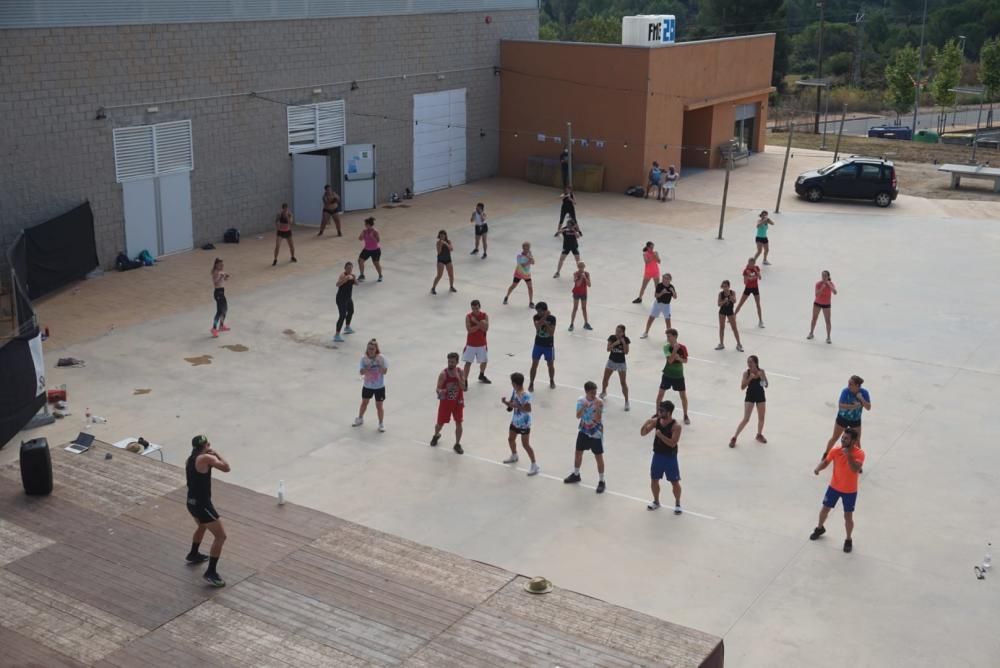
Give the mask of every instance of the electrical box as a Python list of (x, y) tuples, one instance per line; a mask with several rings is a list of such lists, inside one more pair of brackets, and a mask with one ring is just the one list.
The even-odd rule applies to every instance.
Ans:
[(676, 37), (676, 20), (674, 15), (641, 15), (637, 16), (625, 16), (622, 20), (622, 45), (651, 47), (675, 43)]

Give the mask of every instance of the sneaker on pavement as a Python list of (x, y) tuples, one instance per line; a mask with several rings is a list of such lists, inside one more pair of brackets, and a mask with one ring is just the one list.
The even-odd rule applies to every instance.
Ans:
[(626, 401), (624, 405), (624, 411), (628, 412), (629, 410), (630, 412), (630, 405), (628, 401)]
[(218, 338), (219, 334), (219, 331), (215, 328), (214, 327), (210, 330), (211, 332), (211, 336), (214, 338)]
[(377, 432), (383, 433), (385, 432), (385, 428), (384, 424), (380, 422), (377, 429), (379, 431)]
[(437, 294), (436, 289), (431, 287), (430, 294), (435, 295)]
[(648, 333), (644, 333), (640, 335), (640, 339), (644, 339), (648, 338)]
[(479, 250), (477, 247), (470, 252), (470, 255), (475, 255), (479, 254)]
[(771, 264), (768, 260), (764, 260), (762, 264), (765, 265), (771, 265)]
[(457, 293), (457, 289), (452, 286), (449, 289), (449, 291), (453, 293)]
[(355, 333), (355, 332), (350, 326), (346, 326), (344, 330), (343, 329), (343, 333), (349, 335)]
[(492, 381), (487, 377), (483, 374), (480, 374), (478, 378), (479, 382), (486, 384), (492, 384)]
[(683, 423), (686, 425), (690, 425), (692, 423), (687, 415), (684, 415), (683, 419)]
[(501, 462), (507, 464), (514, 464), (518, 462), (519, 458), (517, 454), (512, 454)]
[(852, 552), (853, 547), (853, 543), (852, 539), (845, 539), (843, 547), (843, 551), (846, 553)]
[(434, 434), (430, 442), (430, 446), (433, 447), (437, 446), (441, 437), (440, 433), (436, 434)]
[(569, 333), (574, 331), (574, 325), (572, 324), (570, 324), (568, 328)]
[(814, 335), (813, 333), (809, 333), (806, 338), (808, 339), (806, 340), (810, 340), (814, 339)]
[(816, 527), (810, 535), (809, 539), (814, 541), (821, 537), (826, 531), (824, 527)]
[(761, 320), (758, 324), (758, 327), (762, 329), (766, 327), (765, 326), (763, 322)]
[(633, 304), (641, 304), (642, 302), (642, 298), (637, 298), (632, 301)]
[(464, 450), (460, 443), (455, 443), (453, 447), (454, 452), (460, 455), (464, 454)]
[(481, 257), (481, 259), (486, 259), (487, 257), (487, 253), (484, 252)]
[(599, 398), (603, 400), (604, 399), (606, 399), (607, 395), (608, 394), (604, 391), (603, 390), (600, 394), (599, 392)]
[(737, 344), (736, 349), (739, 352), (744, 352), (744, 349), (742, 345), (741, 344)]
[(533, 309), (535, 308), (535, 303), (533, 302), (529, 302), (528, 307), (528, 308)]
[(582, 479), (579, 474), (574, 472), (568, 475), (563, 481), (566, 484), (579, 483)]
[(383, 277), (381, 276), (380, 275), (376, 281), (380, 283), (383, 282)]
[(681, 515), (683, 511), (681, 506), (679, 505), (675, 505), (674, 512), (675, 515)]
[(720, 350), (724, 350), (725, 348), (724, 344), (720, 343), (715, 348), (715, 350), (719, 351)]
[(537, 475), (540, 471), (540, 466), (536, 463), (532, 463), (530, 466), (528, 471), (526, 475), (529, 476), (533, 476)]
[(362, 273), (357, 277), (358, 282), (364, 282), (366, 279), (365, 275)]
[(587, 322), (585, 322), (583, 328), (586, 330), (593, 330), (593, 327)]
[(222, 332), (226, 332), (231, 331), (231, 328), (223, 324), (219, 327), (219, 331)]
[(648, 511), (649, 510), (657, 510), (661, 507), (659, 502), (657, 501), (651, 501), (647, 506)]
[(333, 342), (337, 343), (344, 342), (345, 340), (340, 334), (336, 334), (333, 338)]
[(736, 437), (732, 437), (729, 442), (729, 447), (731, 448), (735, 448), (737, 444), (737, 442)]
[(363, 425), (363, 418), (361, 417), (356, 417), (352, 423), (352, 427), (357, 427)]
[(550, 381), (550, 389), (554, 389), (556, 388), (556, 384), (554, 381)]
[(222, 577), (217, 573), (213, 572), (214, 573), (205, 573), (203, 577), (208, 583), (214, 587), (218, 588), (225, 587), (226, 584)]
[(202, 563), (208, 560), (210, 556), (198, 552), (193, 554), (189, 553), (185, 558), (186, 562), (190, 565), (194, 565)]
[(558, 278), (560, 277), (560, 273), (558, 272), (557, 272), (553, 274), (553, 278)]
[(600, 480), (597, 486), (595, 492), (598, 494), (603, 494), (606, 488), (606, 484), (604, 480)]
[(827, 337), (826, 342), (828, 344), (832, 344), (832, 341), (830, 337)]

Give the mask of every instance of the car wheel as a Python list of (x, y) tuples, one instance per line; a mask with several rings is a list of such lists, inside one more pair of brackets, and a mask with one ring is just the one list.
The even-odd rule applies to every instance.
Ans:
[(806, 197), (808, 201), (813, 202), (818, 202), (822, 199), (823, 195), (822, 190), (818, 187), (814, 186), (809, 188), (806, 192)]
[(880, 192), (875, 196), (874, 201), (876, 205), (882, 208), (888, 207), (891, 204), (892, 200), (890, 193), (886, 192)]

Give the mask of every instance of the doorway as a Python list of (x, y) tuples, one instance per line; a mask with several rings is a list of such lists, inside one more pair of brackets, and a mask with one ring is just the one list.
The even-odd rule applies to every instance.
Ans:
[(733, 136), (738, 142), (740, 147), (752, 152), (758, 150), (754, 143), (756, 135), (756, 104), (744, 104), (736, 106), (736, 111)]
[(145, 249), (156, 257), (193, 249), (193, 225), (191, 208), (190, 171), (183, 171), (140, 180), (123, 181), (123, 204), (125, 223), (125, 236), (126, 254), (131, 258), (135, 258)]
[(355, 144), (309, 152), (292, 154), (293, 192), (293, 210), (297, 224), (312, 226), (320, 226), (322, 217), (322, 198), (325, 186), (329, 184), (341, 196), (341, 207), (344, 212), (373, 209), (376, 201), (375, 144)]

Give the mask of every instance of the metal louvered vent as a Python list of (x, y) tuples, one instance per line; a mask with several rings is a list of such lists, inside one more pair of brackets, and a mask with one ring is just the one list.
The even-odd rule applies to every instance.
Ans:
[(291, 106), (287, 108), (288, 138), (289, 153), (298, 153), (340, 146), (346, 144), (346, 121), (345, 102), (341, 100), (302, 106)]
[(191, 121), (185, 120), (154, 125), (119, 128), (114, 129), (113, 136), (117, 182), (153, 177), (164, 174), (193, 170), (193, 151)]

